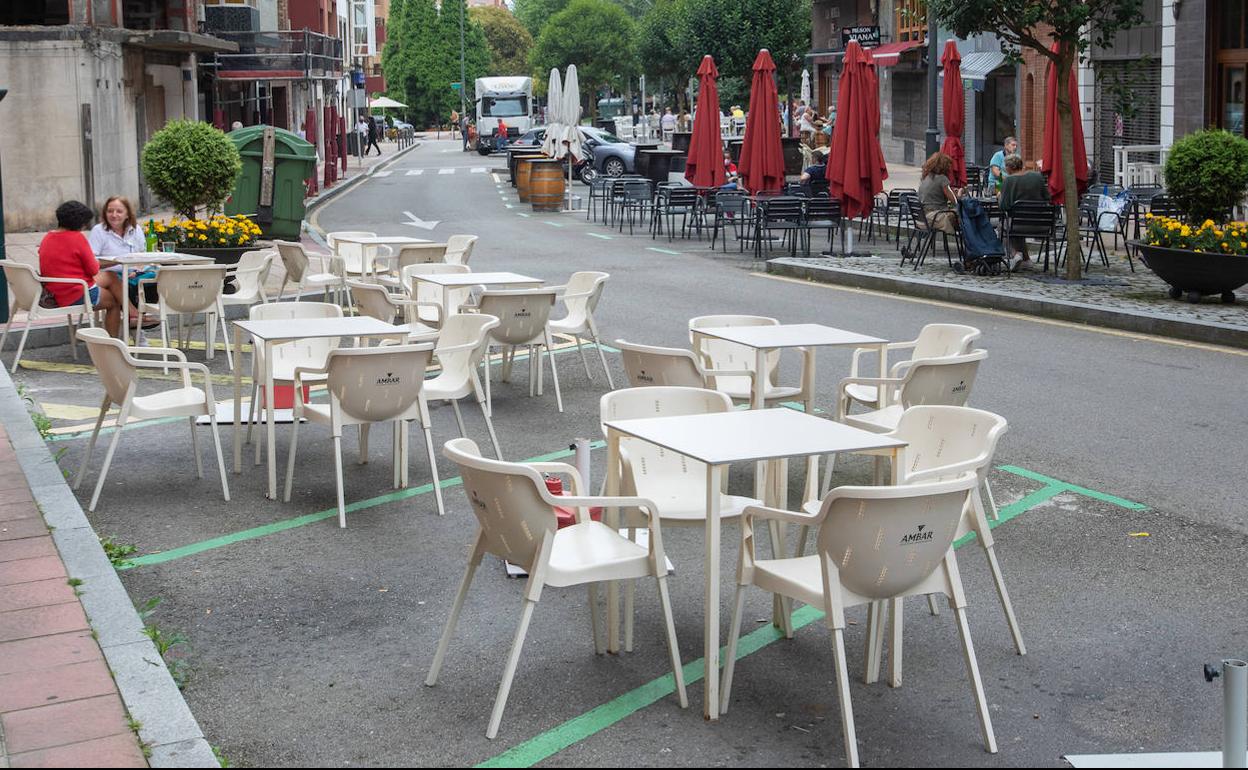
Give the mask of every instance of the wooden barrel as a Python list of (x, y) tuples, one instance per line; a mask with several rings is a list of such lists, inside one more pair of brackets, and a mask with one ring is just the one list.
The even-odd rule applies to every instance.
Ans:
[(529, 184), (529, 200), (534, 211), (559, 211), (562, 207), (565, 185), (562, 164), (559, 160), (548, 159), (531, 161), (531, 168)]
[(521, 202), (529, 202), (530, 184), (530, 177), (533, 163), (547, 160), (542, 156), (528, 156), (517, 158), (516, 186), (518, 197)]
[(517, 187), (517, 163), (519, 158), (528, 156), (535, 157), (544, 157), (534, 148), (523, 147), (525, 148), (508, 149), (509, 182), (513, 187)]

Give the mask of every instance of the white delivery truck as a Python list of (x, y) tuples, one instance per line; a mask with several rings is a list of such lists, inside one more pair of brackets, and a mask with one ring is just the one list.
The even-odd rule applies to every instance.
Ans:
[(509, 139), (518, 138), (533, 128), (533, 100), (532, 77), (492, 77), (478, 78), (475, 82), (477, 149), (480, 154), (487, 155), (495, 148), (495, 135), (500, 117), (507, 126)]

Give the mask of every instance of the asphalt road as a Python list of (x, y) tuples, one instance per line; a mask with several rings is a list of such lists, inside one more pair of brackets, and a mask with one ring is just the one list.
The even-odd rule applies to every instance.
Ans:
[[(453, 233), (478, 234), (473, 268), (515, 270), (559, 284), (580, 268), (612, 274), (597, 317), (606, 338), (684, 346), (689, 317), (724, 312), (771, 315), (789, 322), (819, 322), (895, 340), (911, 339), (925, 322), (950, 321), (978, 326), (988, 353), (971, 402), (1010, 419), (996, 461), (1013, 469), (992, 476), (999, 504), (1019, 514), (997, 530), (997, 549), (1029, 648), (1016, 656), (977, 543), (960, 551), (974, 637), (1000, 747), (996, 757), (983, 753), (952, 619), (908, 603), (905, 686), (861, 685), (863, 612), (847, 635), (862, 761), (869, 765), (1056, 765), (1065, 753), (1217, 748), (1221, 694), (1199, 678), (1201, 663), (1243, 655), (1245, 525), (1243, 356), (1238, 352), (764, 277), (748, 257), (710, 252), (706, 243), (623, 235), (573, 215), (533, 214), (489, 173), (503, 162), (460, 153), (451, 142), (431, 142), (315, 214), (318, 228), (371, 230), (442, 239)], [(264, 501), (262, 468), (230, 476), (233, 503), (223, 503), (213, 472), (197, 481), (184, 425), (164, 424), (127, 431), (95, 521), (98, 530), (157, 558), (122, 573), (135, 602), (161, 597), (153, 622), (185, 635), (186, 697), (208, 736), (236, 765), (465, 765), (498, 756), (515, 765), (823, 766), (845, 761), (827, 630), (818, 621), (740, 661), (731, 711), (717, 724), (700, 719), (702, 683), (692, 684), (687, 712), (669, 694), (651, 702), (634, 691), (667, 673), (654, 586), (639, 586), (635, 653), (593, 656), (583, 590), (547, 591), (535, 616), (498, 740), (482, 735), (520, 606), (520, 586), (492, 559), (479, 571), (437, 689), (422, 683), (459, 577), (475, 524), (459, 486), (446, 489), (447, 517), (438, 519), (428, 492), (390, 497), (387, 433), (378, 434), (369, 465), (347, 464), (347, 501), (369, 500), (340, 531), (333, 516), (290, 521), (333, 508), (332, 449), (324, 427), (302, 430), (293, 502)], [(593, 360), (591, 382), (574, 353), (559, 353), (565, 412), (555, 412), (553, 393), (529, 400), (523, 374), (494, 390), (497, 429), (507, 458), (535, 457), (564, 449), (576, 436), (598, 437), (597, 403), (606, 386)], [(677, 571), (671, 581), (683, 661), (701, 656), (701, 530), (667, 529), (665, 540)], [(18, 379), (58, 414), (58, 429), (91, 420), (63, 406), (98, 406), (99, 380), (61, 365), (54, 371), (20, 369)], [(848, 366), (848, 352), (820, 352), (818, 391), (825, 408)], [(746, 630), (766, 634), (769, 599), (750, 595)], [(56, 443), (66, 469), (76, 470), (86, 441), (70, 436)], [(726, 528), (723, 577), (730, 587), (736, 559), (736, 529)], [(435, 442), (454, 436), (454, 419), (445, 408), (434, 412)], [(28, 360), (70, 363), (68, 348), (31, 351)], [(844, 481), (864, 480), (867, 463), (850, 459), (839, 466)], [(473, 408), (466, 408), (469, 434), (485, 444), (484, 428)], [(415, 450), (412, 485), (428, 481), (426, 460)], [(1045, 488), (1057, 493), (1032, 505), (1024, 497)], [(748, 470), (733, 475), (734, 488), (748, 488)], [(409, 213), (435, 228), (411, 227)], [(619, 356), (608, 356), (620, 384)]]

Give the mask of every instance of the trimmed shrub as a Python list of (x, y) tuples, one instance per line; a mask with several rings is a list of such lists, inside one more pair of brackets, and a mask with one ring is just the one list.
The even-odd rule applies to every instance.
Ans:
[(1225, 130), (1209, 129), (1191, 134), (1175, 142), (1165, 165), (1165, 178), (1167, 192), (1190, 222), (1199, 224), (1208, 219), (1218, 222), (1225, 222), (1248, 191), (1248, 140)]
[(236, 180), (241, 171), (241, 159), (235, 146), (225, 133), (207, 123), (186, 120), (170, 122), (150, 139), (143, 149), (141, 164), (144, 178), (155, 194), (169, 203), (178, 215), (194, 220), (197, 207), (205, 207), (211, 212), (218, 211), (233, 191)]

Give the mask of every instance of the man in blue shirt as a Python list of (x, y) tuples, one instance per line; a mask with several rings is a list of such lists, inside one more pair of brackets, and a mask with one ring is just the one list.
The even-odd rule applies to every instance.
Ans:
[(1018, 150), (1018, 141), (1014, 136), (1008, 136), (1004, 142), (1004, 149), (997, 152), (992, 156), (989, 166), (989, 176), (987, 190), (990, 194), (996, 194), (1001, 187), (1006, 174), (1005, 159), (1009, 156), (1017, 154)]

